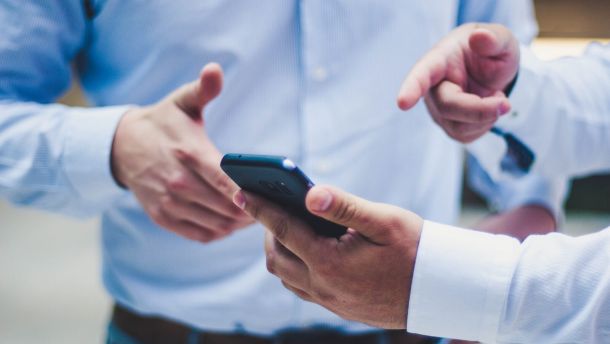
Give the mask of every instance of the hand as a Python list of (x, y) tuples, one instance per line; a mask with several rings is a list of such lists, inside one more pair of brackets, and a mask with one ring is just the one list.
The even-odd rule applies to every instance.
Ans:
[(287, 213), (278, 206), (252, 194), (241, 191), (235, 195), (234, 202), (266, 226), (269, 230), (266, 240), (267, 267), (270, 272), (278, 276), (286, 287), (305, 300), (317, 303), (346, 319), (363, 322), (374, 326), (392, 329), (405, 329), (411, 282), (416, 254), (423, 220), (415, 214), (394, 206), (369, 202), (334, 188), (317, 186), (309, 191), (306, 200), (307, 208), (313, 213), (326, 219), (349, 227), (348, 232), (338, 239), (319, 236), (303, 222)]
[(401, 109), (407, 110), (413, 107), (421, 97), (425, 97), (425, 103), (435, 122), (441, 126), (449, 136), (463, 143), (471, 142), (488, 132), (500, 115), (510, 112), (510, 104), (504, 92), (505, 88), (515, 79), (519, 65), (519, 43), (509, 30), (502, 26), (493, 24), (467, 24), (459, 27), (442, 40), (414, 66), (403, 83), (398, 98), (398, 104)]
[(220, 168), (221, 155), (205, 133), (202, 111), (209, 102), (219, 95), (222, 88), (222, 69), (216, 64), (208, 64), (202, 71), (198, 80), (182, 86), (155, 105), (129, 110), (121, 120), (116, 131), (112, 151), (112, 163), (115, 179), (132, 191), (150, 217), (159, 225), (189, 239), (206, 242), (221, 238), (249, 224), (254, 221), (231, 202), (231, 197), (239, 189)]

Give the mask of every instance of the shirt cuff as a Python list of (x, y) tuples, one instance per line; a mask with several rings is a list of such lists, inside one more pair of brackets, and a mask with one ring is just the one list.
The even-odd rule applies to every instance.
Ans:
[(504, 312), (512, 276), (518, 260), (520, 249), (519, 241), (508, 236), (494, 235), (425, 221), (418, 249), (411, 290), (407, 320), (407, 331), (415, 333), (456, 339), (495, 342), (502, 316)]
[(74, 109), (67, 114), (65, 129), (65, 141), (63, 159), (63, 167), (68, 179), (81, 198), (91, 203), (104, 207), (112, 202), (114, 198), (127, 192), (116, 183), (111, 170), (111, 153), (114, 136), (118, 123), (129, 107), (123, 106), (91, 109)]

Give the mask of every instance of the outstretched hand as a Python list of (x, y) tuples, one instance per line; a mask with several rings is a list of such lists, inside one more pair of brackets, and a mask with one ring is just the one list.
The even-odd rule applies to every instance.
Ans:
[(132, 109), (123, 116), (116, 131), (112, 151), (112, 165), (115, 179), (133, 192), (150, 218), (159, 225), (184, 237), (203, 242), (208, 242), (219, 239), (254, 221), (231, 202), (231, 198), (238, 188), (220, 168), (221, 154), (206, 134), (202, 115), (206, 105), (218, 96), (222, 90), (223, 78), (222, 70), (218, 64), (209, 64), (203, 68), (198, 79), (182, 86), (157, 103), (150, 106)]

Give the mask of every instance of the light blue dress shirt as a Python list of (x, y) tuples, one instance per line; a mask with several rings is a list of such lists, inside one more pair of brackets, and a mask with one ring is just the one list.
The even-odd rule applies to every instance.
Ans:
[[(529, 0), (467, 1), (445, 0), (309, 0), (299, 1), (277, 0), (174, 0), (93, 0), (95, 18), (87, 19), (81, 0), (45, 1), (2, 0), (0, 10), (0, 194), (15, 203), (78, 216), (102, 215), (103, 281), (112, 298), (139, 313), (161, 315), (202, 329), (270, 334), (285, 328), (327, 326), (347, 331), (363, 331), (369, 328), (341, 319), (314, 304), (304, 302), (282, 287), (278, 280), (266, 272), (262, 247), (263, 231), (259, 224), (240, 231), (223, 240), (205, 245), (184, 239), (153, 224), (132, 195), (115, 185), (108, 165), (115, 125), (130, 104), (152, 104), (178, 86), (195, 78), (203, 64), (218, 61), (226, 71), (225, 92), (206, 109), (206, 130), (220, 151), (287, 155), (297, 162), (316, 183), (331, 183), (368, 199), (396, 204), (436, 221), (452, 224), (458, 215), (461, 182), (462, 150), (434, 124), (421, 104), (409, 113), (400, 112), (394, 102), (400, 83), (414, 62), (455, 25), (467, 21), (498, 21), (512, 28), (526, 42), (537, 32)], [(72, 108), (52, 103), (69, 85), (72, 62), (88, 98), (95, 108)], [(532, 180), (523, 194), (502, 193), (506, 205), (515, 199), (555, 204), (557, 200), (547, 192), (545, 181)]]

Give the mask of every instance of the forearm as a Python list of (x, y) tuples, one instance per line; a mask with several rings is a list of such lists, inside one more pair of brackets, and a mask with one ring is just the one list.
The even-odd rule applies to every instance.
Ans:
[(468, 172), (468, 182), (471, 188), (486, 198), (492, 209), (497, 213), (486, 218), (479, 223), (469, 225), (479, 230), (495, 234), (505, 234), (516, 238), (522, 241), (530, 234), (545, 234), (554, 231), (562, 221), (563, 215), (562, 207), (569, 185), (564, 178), (551, 178), (532, 173), (517, 179), (504, 179), (497, 181), (492, 180), (476, 161), (469, 159)]
[(530, 235), (541, 235), (556, 231), (557, 226), (554, 215), (545, 206), (533, 204), (526, 204), (499, 214), (491, 215), (475, 225), (474, 229), (494, 234), (505, 234), (516, 238), (522, 241)]
[(95, 215), (108, 207), (116, 197), (124, 192), (114, 183), (110, 169), (110, 151), (116, 125), (125, 110), (124, 106), (94, 109), (72, 108), (61, 105), (47, 105), (14, 101), (1, 101), (0, 106), (0, 184), (0, 195), (7, 198), (14, 203), (77, 216)]
[(610, 286), (610, 257), (607, 249), (610, 244), (610, 230), (578, 238), (572, 238), (556, 233), (528, 238), (524, 243), (518, 244), (515, 239), (426, 222), (419, 243), (410, 297), (407, 327), (410, 332), (452, 338), (490, 342), (531, 343), (603, 343), (610, 329), (610, 295), (607, 291)]
[(521, 253), (512, 280), (505, 309), (499, 329), (498, 342), (541, 343), (606, 343), (610, 332), (610, 265), (610, 228), (605, 231), (577, 238), (556, 234), (528, 238), (521, 246)]

